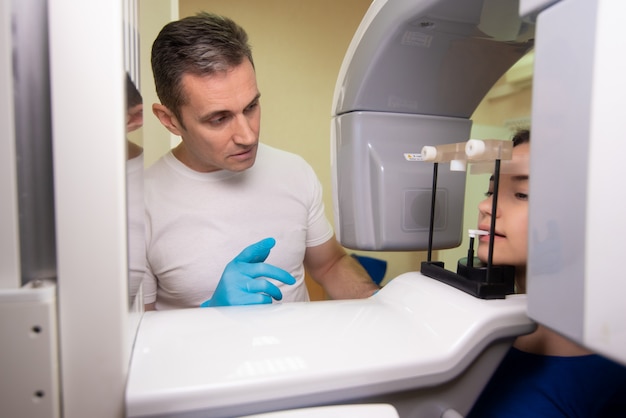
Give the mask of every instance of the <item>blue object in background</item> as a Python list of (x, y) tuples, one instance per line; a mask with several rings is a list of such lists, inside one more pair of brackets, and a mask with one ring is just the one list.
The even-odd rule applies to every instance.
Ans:
[(387, 261), (371, 257), (358, 255), (356, 254), (351, 254), (351, 256), (357, 260), (365, 269), (376, 284), (380, 285), (385, 275), (387, 267)]

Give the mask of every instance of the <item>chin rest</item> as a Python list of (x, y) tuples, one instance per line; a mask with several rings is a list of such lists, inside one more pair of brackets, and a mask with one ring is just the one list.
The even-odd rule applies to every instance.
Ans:
[(442, 411), (451, 410), (466, 414), (516, 336), (534, 330), (534, 323), (526, 317), (526, 295), (513, 295), (499, 300), (482, 300), (415, 272), (399, 275), (374, 296), (367, 299), (180, 310), (145, 313), (136, 338), (127, 388), (127, 413), (129, 417), (229, 417), (314, 406), (356, 403), (387, 403), (393, 405), (402, 417), (440, 417)]

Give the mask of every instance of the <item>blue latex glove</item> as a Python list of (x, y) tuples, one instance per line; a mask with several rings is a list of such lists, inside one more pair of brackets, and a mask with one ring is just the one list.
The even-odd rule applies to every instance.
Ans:
[(275, 239), (267, 238), (247, 247), (226, 266), (212, 298), (204, 302), (199, 306), (206, 307), (259, 304), (271, 303), (272, 299), (281, 300), (282, 294), (278, 287), (264, 278), (271, 278), (290, 285), (295, 283), (296, 279), (284, 270), (264, 262), (275, 244)]

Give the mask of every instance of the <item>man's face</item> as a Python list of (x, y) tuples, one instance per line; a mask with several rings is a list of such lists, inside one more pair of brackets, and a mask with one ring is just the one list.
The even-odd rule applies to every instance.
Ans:
[(219, 170), (227, 170), (237, 172), (250, 168), (255, 163), (260, 127), (260, 96), (257, 86), (254, 68), (247, 59), (242, 64), (226, 72), (207, 76), (183, 75), (182, 86), (187, 102), (180, 109), (182, 124), (172, 117), (172, 122), (182, 139), (182, 143), (174, 150), (174, 155), (182, 162), (194, 170), (201, 172), (209, 172)]
[[(495, 228), (493, 259), (493, 265), (500, 265), (525, 266), (527, 262), (528, 193), (529, 164), (528, 160), (530, 147), (529, 143), (524, 143), (513, 148), (513, 157), (511, 161), (503, 162), (500, 177)], [(479, 215), (478, 228), (489, 232), (492, 218), (492, 204), (493, 178), (489, 185), (488, 197), (479, 204)], [(479, 237), (479, 246), (477, 255), (481, 261), (487, 262), (488, 257), (489, 235)]]

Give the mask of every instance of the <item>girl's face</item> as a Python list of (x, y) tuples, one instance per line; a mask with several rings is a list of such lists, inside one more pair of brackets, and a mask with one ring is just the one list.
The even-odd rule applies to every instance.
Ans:
[[(511, 161), (503, 161), (501, 167), (494, 236), (493, 265), (511, 265), (517, 267), (525, 267), (527, 262), (528, 222), (529, 165), (528, 161), (530, 146), (529, 142), (513, 147), (513, 156)], [(479, 214), (478, 229), (486, 231), (490, 231), (492, 216), (493, 177), (490, 181), (486, 199), (479, 204)], [(481, 261), (487, 262), (488, 257), (489, 235), (481, 235), (479, 239), (479, 244), (477, 255)]]

